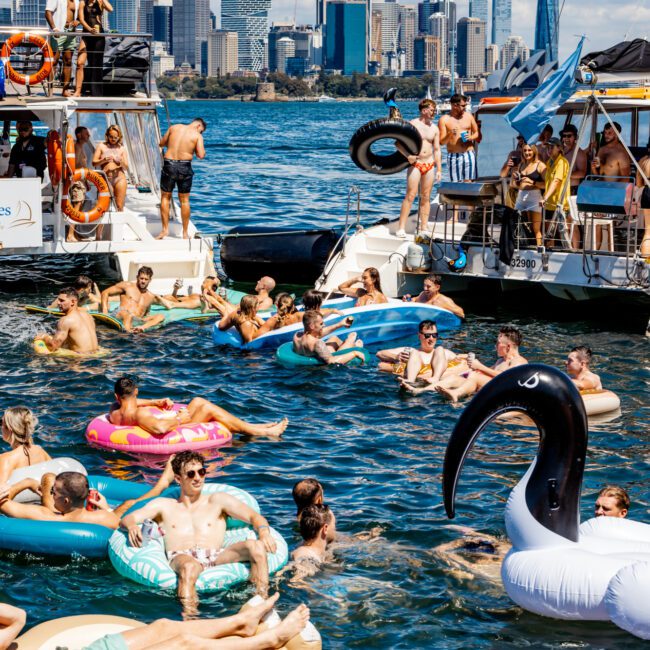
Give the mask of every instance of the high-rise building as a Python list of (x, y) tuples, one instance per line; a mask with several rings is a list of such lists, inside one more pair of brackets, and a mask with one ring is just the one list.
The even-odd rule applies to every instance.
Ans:
[(424, 34), (420, 34), (414, 38), (414, 62), (413, 69), (417, 70), (436, 71), (441, 68), (442, 58), (441, 44), (439, 38), (434, 36)]
[(13, 0), (12, 10), (13, 18), (12, 24), (19, 26), (47, 26), (45, 19), (44, 14), (46, 4), (46, 0)]
[(418, 32), (418, 20), (417, 7), (414, 5), (405, 5), (399, 5), (399, 19), (400, 23), (399, 38), (399, 48), (404, 52), (405, 58), (405, 69), (413, 69), (414, 65), (414, 39)]
[(448, 26), (448, 18), (442, 13), (433, 13), (429, 18), (429, 29), (427, 30), (429, 34), (439, 39), (441, 50), (441, 66), (444, 68), (448, 68), (449, 64), (449, 54), (448, 37), (449, 33)]
[(137, 31), (144, 33), (153, 33), (153, 0), (140, 0), (140, 5), (139, 9)]
[[(371, 41), (369, 63), (373, 63), (375, 68), (381, 68), (382, 58), (382, 10), (373, 7), (371, 22)], [(376, 7), (376, 3), (372, 6)]]
[(282, 38), (287, 37), (293, 40), (295, 45), (295, 53), (288, 58), (301, 58), (305, 59), (306, 65), (316, 64), (313, 58), (313, 47), (314, 31), (311, 26), (295, 26), (294, 23), (280, 23), (274, 22), (268, 35), (268, 67), (270, 71), (282, 70), (277, 62), (277, 43)]
[(236, 32), (229, 32), (225, 30), (214, 30), (209, 32), (208, 37), (207, 53), (208, 65), (207, 75), (211, 77), (227, 75), (233, 73), (239, 68), (238, 61), (238, 36)]
[(399, 45), (400, 11), (400, 6), (393, 0), (386, 2), (376, 2), (372, 3), (373, 11), (381, 11), (381, 51), (382, 55), (381, 59), (382, 69), (390, 75), (391, 62), (395, 59)]
[(167, 72), (173, 70), (175, 66), (173, 56), (169, 54), (165, 48), (163, 43), (159, 42), (153, 42), (152, 61), (152, 74), (154, 78), (158, 78)]
[(430, 0), (424, 0), (418, 4), (418, 27), (419, 33), (428, 33), (429, 18), (432, 13), (435, 13), (433, 6), (435, 3)]
[(485, 64), (486, 34), (486, 26), (485, 22), (476, 18), (463, 17), (458, 22), (458, 28), (457, 58), (458, 74), (462, 77), (469, 78), (477, 76), (483, 73)]
[(173, 32), (172, 39), (175, 62), (177, 66), (187, 62), (195, 70), (200, 73), (203, 67), (207, 71), (207, 62), (203, 61), (207, 46), (207, 37), (209, 29), (209, 0), (173, 0)]
[(325, 68), (340, 70), (347, 76), (355, 72), (366, 73), (368, 68), (368, 5), (366, 0), (329, 0), (327, 4), (325, 30)]
[(502, 46), (511, 33), (512, 25), (512, 0), (492, 0), (492, 19), (491, 42), (500, 46)]
[(499, 61), (499, 49), (498, 45), (494, 44), (488, 44), (485, 50), (485, 71), (489, 73), (493, 72), (498, 67)]
[(140, 0), (120, 0), (119, 2), (115, 2), (114, 9), (108, 16), (110, 28), (121, 33), (132, 33), (138, 31), (140, 6)]
[(469, 5), (469, 16), (475, 18), (482, 20), (488, 25), (488, 0), (470, 0)]
[(152, 14), (153, 22), (152, 28), (153, 40), (158, 42), (162, 42), (166, 44), (166, 49), (169, 54), (173, 54), (172, 39), (172, 0), (153, 0)]
[(287, 68), (287, 60), (290, 58), (295, 57), (296, 51), (296, 45), (293, 39), (286, 36), (284, 36), (277, 41), (276, 46), (276, 61), (277, 71), (286, 74)]
[(326, 16), (326, 0), (316, 0), (316, 19), (315, 26), (321, 26), (325, 24)]
[(259, 71), (266, 67), (267, 57), (268, 13), (271, 7), (271, 0), (221, 0), (221, 27), (225, 30), (238, 32), (239, 42), (239, 69), (246, 70)]
[(556, 61), (558, 57), (559, 23), (559, 0), (537, 0), (537, 6), (535, 30), (535, 42), (534, 46), (535, 50), (547, 50), (547, 61)]
[(443, 13), (447, 19), (448, 30), (446, 42), (447, 52), (443, 51), (444, 63), (443, 68), (450, 69), (452, 60), (455, 59), (455, 52), (457, 39), (456, 34), (457, 25), (456, 14), (456, 3), (452, 0), (442, 0), (433, 3), (432, 5), (434, 12)]
[(500, 52), (499, 67), (504, 70), (512, 61), (519, 57), (522, 63), (528, 59), (530, 55), (529, 49), (525, 43), (524, 39), (520, 36), (510, 36), (503, 45)]

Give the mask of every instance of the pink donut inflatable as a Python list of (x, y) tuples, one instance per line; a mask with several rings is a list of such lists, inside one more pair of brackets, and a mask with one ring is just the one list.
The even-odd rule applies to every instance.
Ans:
[[(122, 451), (153, 454), (170, 454), (188, 450), (199, 450), (219, 447), (231, 443), (232, 433), (220, 423), (215, 421), (204, 423), (191, 423), (177, 427), (163, 435), (152, 434), (137, 426), (117, 426), (110, 423), (107, 414), (94, 418), (89, 424), (86, 430), (86, 438), (89, 443), (105, 448)], [(152, 406), (148, 407), (152, 415), (169, 412)], [(178, 411), (186, 405), (182, 404), (173, 404), (173, 411)]]

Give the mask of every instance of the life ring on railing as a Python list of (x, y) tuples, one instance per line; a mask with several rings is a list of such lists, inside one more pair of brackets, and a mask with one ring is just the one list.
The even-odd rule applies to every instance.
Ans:
[[(110, 194), (108, 184), (104, 177), (95, 171), (84, 168), (80, 168), (73, 173), (66, 179), (61, 207), (64, 214), (77, 223), (92, 223), (101, 218), (110, 206)], [(92, 210), (84, 212), (73, 208), (68, 198), (69, 186), (76, 181), (88, 181), (95, 185), (98, 191), (98, 195), (97, 202)]]
[(349, 143), (349, 152), (352, 160), (360, 168), (371, 173), (381, 175), (388, 175), (397, 173), (407, 168), (409, 164), (406, 158), (397, 150), (392, 153), (384, 154), (377, 154), (370, 149), (377, 140), (388, 139), (401, 143), (410, 155), (416, 155), (420, 152), (422, 144), (422, 138), (415, 126), (403, 119), (390, 117), (372, 121), (360, 127), (353, 135)]
[(520, 96), (515, 96), (509, 97), (486, 97), (480, 100), (480, 105), (508, 104), (511, 103), (518, 103), (524, 98)]
[[(0, 57), (6, 66), (9, 79), (17, 83), (28, 86), (39, 83), (48, 77), (52, 71), (53, 61), (53, 52), (47, 40), (39, 35), (26, 32), (21, 32), (8, 38), (2, 46), (0, 53)], [(31, 75), (27, 75), (16, 72), (10, 64), (10, 58), (12, 50), (17, 46), (21, 45), (29, 43), (37, 46), (43, 54), (43, 63), (40, 69), (35, 73)]]
[(60, 134), (55, 129), (48, 132), (46, 140), (47, 150), (48, 170), (53, 188), (60, 183), (62, 177), (67, 177), (70, 173), (74, 173), (76, 166), (76, 160), (75, 145), (73, 137), (68, 135), (66, 139), (66, 161), (67, 167), (64, 171), (62, 166), (63, 157)]
[(64, 176), (67, 176), (67, 172), (73, 174), (76, 170), (76, 157), (75, 142), (73, 137), (68, 134), (66, 138), (66, 146), (65, 150), (66, 162), (66, 172), (64, 172)]

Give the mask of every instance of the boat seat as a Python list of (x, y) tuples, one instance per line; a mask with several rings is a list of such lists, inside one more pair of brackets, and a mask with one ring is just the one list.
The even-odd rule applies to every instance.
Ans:
[(592, 249), (596, 240), (597, 227), (604, 227), (606, 236), (602, 238), (600, 250), (606, 245), (605, 251), (614, 252), (614, 215), (608, 216), (604, 215), (600, 216), (593, 216), (599, 213), (580, 212), (577, 207), (577, 196), (569, 196), (569, 202), (570, 213), (572, 220), (568, 234), (568, 243), (572, 242), (574, 230), (577, 226), (582, 226), (585, 238), (584, 245), (587, 250)]

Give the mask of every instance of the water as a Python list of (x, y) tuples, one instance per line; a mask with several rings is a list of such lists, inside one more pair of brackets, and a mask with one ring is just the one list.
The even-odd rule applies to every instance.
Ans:
[[(23, 402), (40, 416), (37, 438), (53, 455), (77, 456), (91, 472), (151, 483), (159, 473), (154, 462), (142, 463), (128, 455), (90, 449), (83, 438), (86, 423), (109, 404), (113, 380), (125, 372), (140, 376), (143, 397), (171, 396), (180, 402), (200, 394), (245, 417), (259, 422), (287, 415), (292, 423), (281, 440), (239, 440), (210, 459), (211, 478), (241, 487), (257, 497), (266, 516), (293, 547), (298, 541), (291, 490), (295, 480), (312, 475), (320, 479), (346, 539), (335, 549), (334, 560), (304, 585), (294, 585), (286, 575), (272, 583), (281, 591), (281, 614), (306, 601), (327, 648), (641, 648), (642, 643), (609, 624), (550, 621), (519, 610), (496, 584), (456, 577), (431, 549), (458, 536), (446, 519), (441, 501), (440, 477), (447, 438), (460, 412), (435, 396), (414, 398), (398, 393), (394, 380), (371, 368), (285, 369), (275, 364), (271, 354), (230, 352), (213, 349), (209, 326), (178, 323), (160, 332), (130, 338), (100, 327), (101, 344), (113, 351), (110, 357), (82, 362), (35, 358), (29, 346), (33, 335), (51, 322), (21, 312), (22, 303), (45, 303), (60, 285), (82, 270), (99, 273), (88, 261), (59, 259), (54, 263), (4, 263), (0, 277), (0, 409)], [(224, 231), (236, 224), (331, 225), (339, 223), (345, 209), (344, 192), (353, 181), (363, 189), (365, 219), (397, 212), (403, 189), (403, 177), (374, 177), (355, 169), (347, 156), (347, 139), (356, 126), (384, 112), (376, 103), (263, 105), (224, 103), (171, 103), (172, 120), (201, 115), (208, 119), (207, 160), (196, 165), (194, 210), (202, 230)], [(524, 333), (523, 353), (528, 359), (560, 364), (572, 346), (585, 342), (597, 352), (595, 367), (606, 385), (622, 397), (622, 416), (611, 422), (592, 426), (581, 508), (582, 519), (590, 516), (595, 493), (604, 483), (618, 482), (632, 491), (632, 516), (649, 522), (647, 388), (650, 378), (648, 343), (626, 319), (585, 318), (580, 312), (529, 305), (464, 300), (468, 323), (443, 339), (445, 344), (492, 362), (495, 336), (500, 323), (514, 322)], [(162, 616), (179, 618), (179, 606), (173, 597), (154, 593), (119, 576), (108, 561), (57, 560), (0, 554), (0, 600), (27, 608), (29, 625), (63, 615), (109, 612), (148, 621)], [(532, 429), (494, 426), (479, 441), (460, 479), (455, 523), (500, 536), (504, 533), (503, 514), (506, 497), (535, 454), (536, 438)], [(248, 586), (201, 599), (202, 617), (233, 613), (251, 594)], [(354, 541), (349, 536), (379, 527), (382, 536), (369, 542)], [(404, 112), (415, 114), (414, 103)]]

